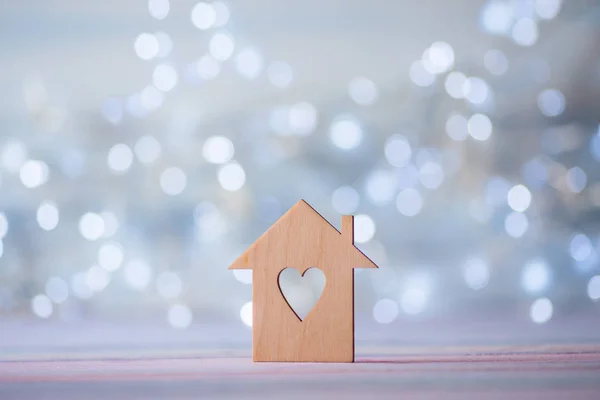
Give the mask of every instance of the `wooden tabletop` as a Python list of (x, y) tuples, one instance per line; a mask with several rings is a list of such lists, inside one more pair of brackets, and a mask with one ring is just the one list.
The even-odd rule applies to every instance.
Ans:
[(117, 352), (54, 355), (50, 354), (7, 358), (0, 362), (0, 399), (112, 399), (296, 399), (394, 399), (401, 398), (488, 399), (600, 399), (600, 346), (555, 346), (530, 347), (446, 347), (421, 349), (411, 348), (357, 348), (357, 362), (349, 364), (252, 363), (247, 350), (228, 350), (129, 353)]

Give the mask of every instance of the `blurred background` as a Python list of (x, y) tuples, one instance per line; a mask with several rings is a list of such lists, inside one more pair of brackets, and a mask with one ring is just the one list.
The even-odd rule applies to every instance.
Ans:
[[(337, 228), (341, 214), (356, 214), (355, 243), (380, 266), (380, 270), (356, 270), (356, 336), (359, 347), (476, 344), (600, 343), (600, 2), (591, 0), (387, 1), (168, 1), (3, 1), (0, 16), (0, 274), (0, 353), (11, 356), (27, 353), (97, 349), (249, 349), (251, 336), (251, 271), (228, 271), (226, 266), (299, 199), (305, 199)], [(302, 280), (292, 275), (282, 283), (299, 308), (310, 309), (323, 283), (318, 274)]]

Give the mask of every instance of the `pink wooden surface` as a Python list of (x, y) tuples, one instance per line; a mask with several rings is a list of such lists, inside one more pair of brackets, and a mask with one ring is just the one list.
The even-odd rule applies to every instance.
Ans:
[(600, 346), (555, 346), (513, 347), (452, 347), (421, 349), (399, 348), (377, 349), (357, 348), (357, 362), (353, 364), (334, 364), (252, 363), (245, 351), (220, 351), (179, 353), (173, 356), (157, 353), (101, 354), (49, 355), (42, 357), (24, 356), (0, 361), (0, 399), (114, 399), (230, 399), (238, 398), (261, 399), (297, 399), (311, 397), (317, 399), (393, 399), (407, 396), (411, 398), (480, 399), (484, 398), (563, 399), (600, 399)]

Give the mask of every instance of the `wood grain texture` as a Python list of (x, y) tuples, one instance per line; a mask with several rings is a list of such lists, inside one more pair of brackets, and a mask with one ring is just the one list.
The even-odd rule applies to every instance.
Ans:
[[(290, 362), (354, 362), (354, 279), (353, 268), (378, 268), (375, 264), (353, 245), (353, 216), (342, 216), (342, 234), (305, 202), (301, 199), (271, 227), (231, 265), (228, 269), (253, 269), (252, 302), (253, 306), (252, 353), (253, 361)], [(279, 273), (286, 268), (294, 268), (302, 275), (311, 267), (319, 268), (325, 274), (326, 282), (322, 295), (304, 319), (300, 320), (289, 306), (281, 292), (278, 283)]]
[(460, 346), (445, 347), (427, 346), (421, 349), (413, 346), (400, 348), (383, 346), (373, 353), (358, 346), (356, 364), (296, 364), (252, 363), (247, 355), (233, 349), (203, 350), (193, 347), (178, 356), (168, 350), (159, 357), (153, 348), (149, 353), (119, 348), (115, 355), (96, 350), (84, 353), (53, 353), (52, 358), (34, 357), (18, 361), (0, 361), (0, 399), (5, 400), (61, 400), (202, 399), (275, 399), (279, 400), (310, 399), (438, 399), (476, 400), (485, 399), (534, 399), (553, 400), (598, 399), (600, 391), (600, 346), (561, 346)]

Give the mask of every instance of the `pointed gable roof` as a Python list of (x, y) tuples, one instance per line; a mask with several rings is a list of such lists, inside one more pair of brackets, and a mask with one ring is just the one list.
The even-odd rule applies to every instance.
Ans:
[[(312, 266), (325, 267), (317, 265), (318, 261), (340, 259), (349, 264), (344, 268), (378, 268), (369, 258), (353, 245), (352, 235), (348, 237), (342, 234), (304, 200), (300, 200), (282, 216), (242, 254), (227, 269), (252, 269), (257, 267), (266, 268), (272, 266), (264, 264), (273, 263), (274, 257), (278, 257), (277, 262), (285, 263), (272, 268), (285, 268), (299, 262), (305, 263), (307, 265), (296, 265), (300, 268)], [(284, 247), (294, 247), (289, 251)]]

